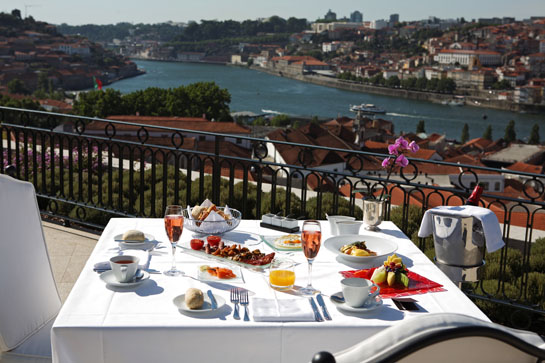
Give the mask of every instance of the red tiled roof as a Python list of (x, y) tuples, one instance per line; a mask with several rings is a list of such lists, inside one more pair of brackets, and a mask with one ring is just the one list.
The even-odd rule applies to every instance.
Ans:
[(541, 174), (543, 173), (543, 166), (534, 165), (525, 163), (520, 161), (517, 162), (507, 167), (507, 169), (515, 171), (532, 173)]
[(409, 156), (411, 158), (415, 158), (429, 160), (435, 155), (438, 153), (435, 150), (429, 149), (420, 148), (417, 152), (413, 153), (409, 153), (408, 157)]
[[(157, 126), (209, 132), (233, 134), (249, 134), (252, 132), (248, 128), (233, 122), (215, 122), (209, 121), (203, 118), (181, 117), (142, 116), (128, 115), (123, 116), (111, 116), (107, 118), (111, 120), (131, 122), (150, 125), (151, 126)], [(86, 128), (90, 130), (99, 129), (104, 129), (104, 123), (102, 122), (93, 121)], [(139, 126), (127, 125), (116, 125), (117, 131), (137, 130)]]

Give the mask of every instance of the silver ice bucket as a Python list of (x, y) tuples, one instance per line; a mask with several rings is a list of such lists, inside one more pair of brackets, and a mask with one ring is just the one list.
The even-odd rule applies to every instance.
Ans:
[(436, 261), (442, 264), (459, 267), (475, 267), (483, 264), (485, 245), (485, 240), (481, 222), (473, 217), (465, 217), (447, 216), (433, 213), (433, 235), (435, 247)]

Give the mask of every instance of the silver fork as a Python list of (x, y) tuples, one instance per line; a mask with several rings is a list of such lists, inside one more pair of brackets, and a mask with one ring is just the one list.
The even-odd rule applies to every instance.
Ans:
[(240, 319), (239, 314), (238, 308), (239, 296), (239, 292), (237, 288), (232, 288), (230, 291), (231, 294), (230, 297), (231, 302), (234, 304), (234, 311), (233, 318), (238, 320)]
[(245, 309), (244, 321), (249, 321), (248, 310), (249, 301), (248, 296), (248, 291), (246, 290), (242, 290), (240, 296), (240, 303)]

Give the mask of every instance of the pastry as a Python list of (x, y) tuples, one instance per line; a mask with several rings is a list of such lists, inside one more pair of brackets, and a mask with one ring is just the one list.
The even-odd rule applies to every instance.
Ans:
[(138, 230), (128, 230), (123, 234), (122, 239), (126, 241), (145, 241), (145, 237), (144, 233)]
[(203, 306), (204, 300), (203, 292), (199, 289), (195, 288), (190, 288), (186, 291), (185, 298), (185, 303), (188, 308), (192, 310), (200, 309)]

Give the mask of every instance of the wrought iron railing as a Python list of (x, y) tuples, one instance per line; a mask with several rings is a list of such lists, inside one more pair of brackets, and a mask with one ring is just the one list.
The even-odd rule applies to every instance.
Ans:
[[(269, 212), (300, 217), (323, 218), (325, 213), (361, 216), (361, 199), (355, 191), (363, 189), (373, 194), (385, 187), (392, 198), (386, 212), (410, 238), (429, 254), (430, 239), (417, 239), (414, 232), (425, 210), (438, 204), (461, 205), (475, 184), (486, 175), (495, 174), (501, 178), (514, 178), (521, 187), (521, 195), (483, 194), (482, 206), (495, 210), (502, 225), (506, 248), (494, 255), (489, 254), (483, 282), (463, 285), (467, 294), (489, 313), (493, 311), (510, 316), (504, 322), (515, 326), (545, 330), (545, 243), (535, 244), (535, 234), (545, 229), (545, 175), (411, 158), (408, 166), (387, 182), (383, 171), (369, 171), (368, 165), (385, 155), (359, 151), (289, 143), (240, 135), (211, 133), (46, 112), (0, 107), (0, 173), (9, 172), (19, 179), (34, 183), (43, 213), (63, 220), (102, 228), (112, 216), (138, 217), (160, 217), (167, 204), (193, 205), (207, 198), (220, 205), (226, 204), (240, 210), (244, 218), (257, 218)], [(440, 185), (430, 182), (431, 175), (418, 170), (427, 166), (458, 168), (458, 174), (452, 178), (453, 185)], [(333, 167), (315, 164), (316, 150), (343, 154), (344, 162)], [(288, 165), (275, 151), (287, 146), (298, 157)], [(213, 150), (203, 151), (194, 145), (201, 139), (213, 140)], [(242, 145), (247, 155), (225, 152), (229, 145)], [(522, 237), (515, 238), (514, 229), (521, 231)]]

